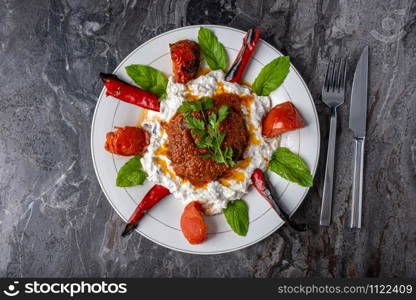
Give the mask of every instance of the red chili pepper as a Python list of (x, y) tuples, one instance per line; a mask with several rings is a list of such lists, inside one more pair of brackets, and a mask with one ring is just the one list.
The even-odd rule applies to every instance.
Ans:
[(138, 225), (139, 220), (143, 217), (146, 212), (150, 210), (153, 206), (166, 196), (170, 194), (170, 191), (166, 188), (160, 185), (154, 185), (147, 193), (139, 204), (130, 218), (122, 234), (122, 238), (128, 235), (135, 230)]
[(257, 45), (261, 35), (261, 30), (253, 28), (252, 27), (245, 35), (243, 39), (243, 44), (237, 56), (230, 69), (226, 75), (225, 80), (231, 82), (240, 82), (247, 65), (250, 59), (254, 52), (255, 48)]
[(300, 224), (296, 224), (289, 219), (289, 215), (285, 213), (283, 209), (280, 206), (279, 202), (277, 201), (278, 197), (275, 195), (274, 191), (271, 187), (271, 185), (264, 173), (261, 169), (254, 169), (253, 173), (251, 178), (254, 186), (258, 191), (270, 204), (281, 218), (286, 223), (292, 228), (297, 231), (304, 231), (307, 229), (305, 225)]
[(257, 168), (257, 169), (254, 170), (251, 178), (254, 186), (263, 197), (267, 199), (265, 200), (271, 200), (272, 196), (271, 197), (271, 193), (267, 186), (267, 183), (265, 182), (265, 178), (264, 174), (262, 170)]
[(147, 109), (156, 111), (160, 111), (160, 104), (158, 100), (158, 96), (154, 94), (137, 87), (129, 84), (121, 80), (114, 74), (110, 74), (100, 73), (100, 76), (104, 83), (107, 89), (106, 94), (108, 96), (110, 95), (118, 99)]

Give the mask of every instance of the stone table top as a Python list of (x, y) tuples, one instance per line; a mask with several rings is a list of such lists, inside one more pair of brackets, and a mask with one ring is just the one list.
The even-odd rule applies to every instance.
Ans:
[[(416, 276), (416, 60), (416, 2), (411, 0), (391, 1), (322, 1), (223, 0), (203, 1), (196, 0), (180, 1), (149, 0), (103, 1), (60, 0), (48, 1), (3, 1), (0, 7), (0, 219), (0, 276), (24, 277), (28, 276), (61, 277), (71, 276), (148, 277), (294, 277), (317, 276), (331, 277)], [(261, 242), (243, 250), (222, 255), (198, 256), (168, 250), (135, 233), (129, 239), (120, 239), (119, 234), (124, 222), (111, 207), (101, 190), (95, 175), (90, 154), (90, 127), (97, 98), (102, 86), (97, 76), (100, 71), (111, 72), (124, 57), (143, 42), (167, 30), (193, 24), (220, 24), (246, 30), (254, 26), (263, 30), (264, 39), (292, 58), (293, 64), (300, 72), (311, 90), (319, 116), (322, 137), (320, 162), (315, 179), (315, 184), (294, 216), (294, 221), (310, 224), (307, 232), (294, 234), (283, 228)], [(370, 45), (369, 106), (365, 174), (363, 228), (359, 231), (349, 230), (348, 223), (350, 208), (353, 146), (351, 133), (348, 129), (348, 103), (340, 108), (335, 181), (333, 223), (329, 228), (319, 228), (319, 217), (328, 131), (329, 111), (320, 101), (321, 85), (329, 58), (339, 55), (349, 55), (351, 67), (348, 73), (350, 90), (353, 71), (360, 52), (365, 45)]]

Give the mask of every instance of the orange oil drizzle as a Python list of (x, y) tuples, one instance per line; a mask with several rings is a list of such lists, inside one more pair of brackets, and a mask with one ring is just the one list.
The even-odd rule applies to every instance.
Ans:
[(196, 78), (197, 77), (202, 76), (207, 74), (207, 73), (211, 72), (211, 69), (209, 68), (202, 68), (198, 70)]
[(165, 160), (158, 157), (156, 157), (155, 160), (156, 163), (160, 165), (162, 173), (169, 174), (172, 178), (176, 179), (176, 174), (170, 170), (169, 169)]
[(188, 182), (191, 183), (192, 186), (197, 189), (207, 189), (208, 185), (208, 183), (204, 182), (205, 183), (192, 182), (187, 179), (182, 179), (180, 182), (180, 184), (184, 184)]
[(218, 82), (217, 85), (215, 92), (215, 94), (219, 94), (226, 93), (228, 92), (224, 89), (224, 83), (222, 82)]
[(252, 88), (252, 84), (244, 80), (242, 80), (241, 83), (243, 85), (248, 86), (246, 87)]
[(246, 179), (246, 177), (244, 173), (237, 170), (238, 169), (233, 168), (228, 171), (220, 178), (218, 180), (221, 184), (227, 187), (229, 187), (232, 185), (228, 182), (231, 180), (233, 180), (237, 182), (237, 183), (242, 182)]
[[(256, 129), (256, 128), (251, 122), (247, 122), (247, 126), (249, 131), (249, 144), (252, 145), (259, 145), (261, 142), (257, 137), (255, 133)], [(250, 120), (251, 116), (251, 105), (254, 101), (254, 97), (251, 95), (243, 95), (245, 96), (240, 96), (241, 102), (241, 104), (245, 106), (248, 113), (248, 117)]]
[(244, 159), (237, 162), (236, 166), (228, 171), (220, 178), (218, 180), (223, 186), (230, 187), (231, 185), (229, 181), (229, 180), (233, 180), (237, 182), (241, 182), (245, 180), (246, 178), (245, 174), (237, 170), (238, 169), (245, 169), (248, 167), (252, 160), (252, 158), (248, 157)]
[(249, 131), (249, 144), (252, 145), (259, 145), (261, 142), (257, 137), (255, 133), (256, 128), (255, 127), (251, 122), (247, 122), (248, 127)]
[(204, 189), (206, 190), (208, 186), (208, 183), (207, 182), (201, 183), (191, 182), (191, 184), (192, 184), (194, 188), (199, 189)]
[(168, 148), (166, 144), (161, 145), (155, 152), (154, 151), (155, 155), (168, 156)]
[(185, 96), (188, 101), (195, 101), (200, 99), (200, 97), (198, 96), (193, 95), (193, 91), (191, 89), (187, 88), (184, 92), (185, 92)]
[(251, 157), (248, 157), (242, 160), (238, 161), (235, 168), (244, 169), (246, 169), (249, 165), (251, 163), (252, 159)]
[(251, 114), (251, 105), (254, 101), (254, 97), (251, 95), (242, 95), (238, 96), (240, 97), (241, 104), (245, 106), (249, 114)]
[(217, 180), (221, 183), (220, 184), (226, 187), (230, 187), (232, 186), (231, 183), (230, 183), (226, 180), (222, 178), (220, 178)]

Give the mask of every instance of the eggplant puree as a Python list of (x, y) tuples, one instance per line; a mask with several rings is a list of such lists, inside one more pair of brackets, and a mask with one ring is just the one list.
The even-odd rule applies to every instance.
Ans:
[[(183, 114), (177, 113), (164, 126), (168, 136), (168, 156), (172, 163), (172, 167), (177, 175), (190, 182), (195, 185), (201, 185), (217, 179), (230, 168), (223, 164), (217, 163), (211, 159), (203, 158), (198, 155), (208, 153), (207, 149), (198, 148), (195, 144), (190, 130), (186, 125)], [(213, 96), (214, 107), (213, 111), (217, 113), (219, 108), (224, 104), (229, 105), (229, 113), (226, 119), (220, 123), (220, 131), (227, 133), (221, 148), (230, 147), (233, 149), (233, 158), (235, 162), (241, 159), (248, 144), (249, 138), (249, 133), (246, 127), (245, 121), (241, 111), (240, 96), (233, 94), (224, 93)], [(200, 115), (194, 112), (194, 117)]]

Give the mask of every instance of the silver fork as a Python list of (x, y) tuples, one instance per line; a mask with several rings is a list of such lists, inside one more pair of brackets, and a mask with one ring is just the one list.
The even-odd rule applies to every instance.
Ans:
[(347, 65), (347, 58), (341, 59), (341, 58), (336, 61), (331, 59), (328, 66), (322, 91), (322, 101), (331, 109), (330, 128), (328, 146), (324, 184), (320, 220), (320, 225), (325, 226), (329, 226), (331, 222), (332, 201), (333, 195), (334, 167), (337, 123), (337, 108), (344, 103), (345, 95), (345, 88)]

